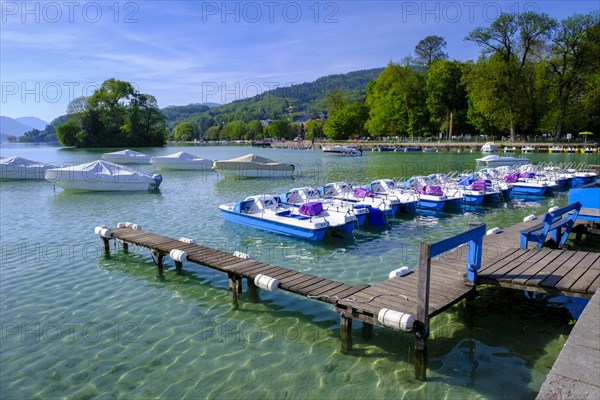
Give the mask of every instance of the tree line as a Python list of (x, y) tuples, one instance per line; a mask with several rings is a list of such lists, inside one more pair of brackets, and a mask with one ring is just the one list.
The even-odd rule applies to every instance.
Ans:
[(270, 137), (284, 139), (299, 137), (310, 139), (325, 137), (336, 140), (368, 136), (418, 137), (443, 135), (447, 139), (461, 135), (509, 136), (511, 140), (528, 135), (551, 134), (558, 142), (566, 132), (600, 131), (600, 13), (576, 14), (558, 22), (544, 13), (501, 13), (489, 26), (475, 29), (464, 39), (481, 47), (481, 54), (476, 61), (449, 60), (445, 38), (438, 36), (427, 36), (416, 45), (414, 54), (399, 62), (390, 62), (385, 69), (357, 71), (349, 74), (324, 77), (314, 82), (277, 89), (211, 109), (205, 105), (192, 105), (159, 110), (153, 96), (137, 93), (129, 83), (110, 79), (88, 99), (78, 99), (68, 106), (69, 121), (55, 129), (61, 143), (83, 146), (159, 146), (166, 140), (252, 140)]
[[(292, 123), (294, 116), (315, 109), (314, 103), (299, 108), (296, 98), (278, 97), (273, 93), (248, 100), (234, 102), (215, 110), (191, 117), (186, 121), (187, 135), (180, 135), (175, 128), (175, 138), (180, 140), (193, 134), (195, 138), (220, 139), (250, 139), (272, 136), (284, 138), (299, 134), (310, 139), (322, 135), (335, 140), (366, 136), (373, 137), (390, 136), (417, 137), (442, 135), (446, 138), (462, 135), (508, 136), (512, 141), (521, 136), (548, 134), (558, 141), (568, 132), (592, 131), (598, 133), (600, 126), (600, 28), (598, 13), (577, 14), (558, 22), (544, 13), (527, 12), (523, 13), (503, 13), (487, 27), (475, 29), (464, 39), (481, 47), (481, 56), (475, 61), (448, 60), (445, 38), (438, 36), (427, 36), (416, 45), (414, 54), (397, 63), (391, 63), (367, 84), (363, 92), (333, 89), (317, 100), (322, 118), (317, 115), (309, 127)], [(286, 121), (290, 126), (286, 129), (259, 129), (256, 121), (270, 118)]]

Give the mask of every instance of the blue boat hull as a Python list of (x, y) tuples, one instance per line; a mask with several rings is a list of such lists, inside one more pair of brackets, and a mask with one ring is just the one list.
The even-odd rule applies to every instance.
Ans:
[(445, 207), (443, 208), (450, 209), (457, 209), (461, 207), (462, 199), (463, 198), (460, 198), (456, 199), (449, 199), (445, 201)]
[(489, 193), (484, 196), (484, 202), (486, 203), (490, 203), (495, 204), (500, 202), (500, 193)]
[(314, 241), (319, 241), (323, 240), (327, 228), (315, 230), (306, 229), (282, 224), (246, 215), (220, 210), (225, 220), (235, 223), (251, 227), (288, 236)]
[(483, 203), (485, 195), (464, 195), (463, 200), (464, 203), (468, 205), (480, 205)]
[(546, 192), (547, 187), (535, 187), (521, 186), (513, 185), (512, 192), (513, 195), (518, 196), (543, 196)]
[(441, 201), (423, 200), (419, 200), (418, 205), (418, 207), (427, 210), (440, 211), (444, 208), (446, 201)]
[(406, 213), (414, 213), (416, 210), (418, 205), (418, 201), (414, 201), (414, 202), (401, 203), (400, 211)]

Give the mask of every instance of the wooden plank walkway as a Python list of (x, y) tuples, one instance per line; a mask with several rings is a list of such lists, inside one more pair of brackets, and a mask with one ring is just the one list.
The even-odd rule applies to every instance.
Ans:
[[(600, 253), (592, 252), (565, 250), (553, 250), (548, 248), (536, 249), (532, 243), (528, 249), (519, 249), (519, 232), (540, 222), (537, 220), (520, 223), (504, 229), (498, 234), (484, 236), (483, 242), (484, 250), (481, 267), (477, 275), (477, 284), (489, 284), (516, 289), (590, 298), (600, 286)], [(460, 261), (464, 256), (465, 247), (461, 247), (440, 257), (432, 262), (432, 272), (438, 269), (460, 269), (464, 272), (464, 262)]]
[(600, 290), (597, 290), (577, 321), (568, 339), (541, 388), (536, 399), (541, 400), (568, 399), (600, 399)]
[(279, 280), (281, 289), (304, 296), (318, 299), (324, 302), (334, 304), (339, 300), (350, 296), (370, 285), (350, 285), (309, 274), (294, 271), (258, 261), (249, 259), (242, 259), (230, 253), (195, 244), (190, 244), (171, 238), (139, 230), (134, 230), (130, 228), (114, 228), (112, 232), (112, 237), (123, 242), (151, 249), (167, 256), (174, 249), (186, 251), (188, 255), (188, 261), (240, 277), (252, 280), (260, 273)]

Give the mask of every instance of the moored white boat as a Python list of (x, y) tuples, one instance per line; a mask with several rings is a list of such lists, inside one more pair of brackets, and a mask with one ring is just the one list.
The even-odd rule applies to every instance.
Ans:
[(45, 172), (50, 166), (44, 163), (27, 159), (19, 156), (14, 156), (12, 157), (4, 158), (0, 159), (0, 179), (29, 180), (43, 180)]
[(150, 163), (159, 169), (184, 170), (212, 170), (214, 160), (204, 159), (192, 154), (184, 152), (178, 152), (173, 154), (164, 156), (155, 156), (150, 159)]
[(128, 149), (124, 150), (102, 154), (101, 158), (112, 163), (131, 164), (147, 164), (150, 160), (150, 156), (143, 153)]
[(496, 155), (489, 155), (481, 158), (476, 159), (477, 164), (481, 165), (485, 164), (488, 167), (507, 166), (512, 165), (516, 165), (529, 164), (530, 160), (526, 158), (512, 157), (504, 157)]
[(227, 221), (288, 236), (315, 241), (323, 240), (327, 230), (335, 227), (325, 217), (315, 215), (317, 206), (306, 206), (304, 211), (292, 206), (281, 204), (278, 196), (262, 195), (251, 196), (240, 202), (223, 204), (219, 206), (223, 216)]
[(362, 154), (362, 149), (346, 146), (337, 145), (334, 145), (330, 146), (323, 146), (322, 150), (323, 150), (324, 153), (337, 154), (349, 156), (361, 156)]
[(66, 190), (93, 191), (156, 191), (162, 181), (162, 176), (158, 174), (152, 175), (124, 166), (115, 164), (101, 160), (97, 160), (92, 162), (68, 167), (49, 169), (45, 172), (45, 179), (50, 182)]
[(227, 160), (216, 160), (213, 164), (213, 169), (224, 175), (230, 175), (239, 177), (254, 178), (268, 178), (291, 177), (295, 168), (293, 164), (284, 163), (275, 161), (253, 154), (243, 156)]
[(486, 153), (498, 152), (498, 146), (493, 142), (487, 142), (482, 146), (481, 151), (481, 152)]

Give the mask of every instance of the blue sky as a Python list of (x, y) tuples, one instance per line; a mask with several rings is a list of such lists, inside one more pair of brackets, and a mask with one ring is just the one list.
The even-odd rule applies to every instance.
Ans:
[(238, 2), (206, 1), (34, 1), (1, 1), (0, 49), (1, 115), (12, 117), (36, 116), (48, 121), (65, 113), (68, 102), (78, 96), (89, 94), (103, 81), (111, 77), (132, 82), (142, 92), (155, 95), (161, 107), (209, 101), (223, 103), (249, 96), (271, 88), (314, 80), (321, 76), (384, 66), (390, 61), (399, 61), (412, 54), (418, 41), (431, 34), (446, 37), (449, 58), (463, 60), (476, 59), (480, 50), (475, 44), (462, 40), (474, 28), (488, 25), (501, 12), (531, 10), (546, 12), (556, 19), (600, 9), (600, 1), (379, 1), (248, 1)]

